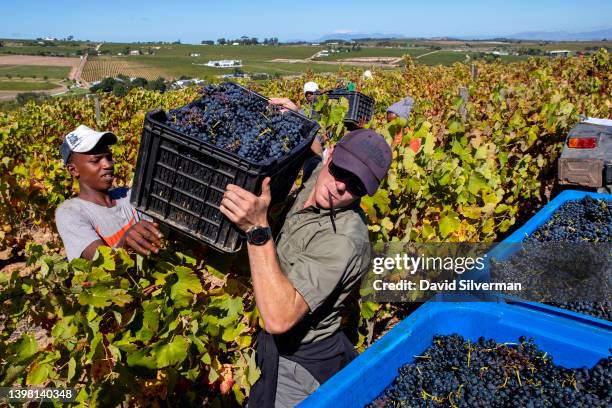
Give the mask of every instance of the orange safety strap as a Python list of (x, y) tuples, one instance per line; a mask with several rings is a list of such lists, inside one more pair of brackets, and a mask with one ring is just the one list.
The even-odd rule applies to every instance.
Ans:
[(121, 239), (130, 227), (134, 225), (135, 221), (135, 212), (133, 212), (133, 215), (129, 222), (116, 232), (114, 234), (104, 237), (100, 232), (100, 225), (97, 225), (95, 230), (98, 234), (104, 241), (109, 247), (114, 247)]

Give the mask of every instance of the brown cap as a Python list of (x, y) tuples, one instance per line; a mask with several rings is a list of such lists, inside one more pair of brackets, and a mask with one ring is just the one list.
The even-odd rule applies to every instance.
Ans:
[(383, 136), (370, 129), (358, 129), (347, 134), (335, 145), (331, 159), (333, 164), (350, 172), (359, 178), (366, 189), (368, 195), (372, 196), (378, 188), (381, 180), (387, 175), (391, 162), (392, 155), (390, 147)]

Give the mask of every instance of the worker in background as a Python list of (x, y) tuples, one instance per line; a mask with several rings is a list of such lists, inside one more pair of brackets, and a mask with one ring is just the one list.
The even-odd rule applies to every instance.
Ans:
[(309, 104), (312, 104), (315, 99), (316, 95), (319, 91), (319, 87), (317, 83), (312, 81), (311, 81), (304, 83), (304, 87), (303, 89), (305, 98)]
[(393, 104), (388, 108), (386, 112), (386, 118), (388, 123), (394, 120), (399, 117), (407, 119), (409, 118), (412, 108), (414, 104), (414, 99), (410, 97), (407, 97)]
[[(409, 119), (414, 102), (413, 98), (407, 97), (389, 106), (386, 112), (386, 117), (388, 124), (398, 118), (403, 118), (407, 120)], [(392, 145), (393, 146), (404, 144), (404, 133), (405, 129), (401, 129), (394, 135)], [(414, 138), (406, 142), (412, 150), (416, 153), (419, 151), (421, 144), (421, 138)]]

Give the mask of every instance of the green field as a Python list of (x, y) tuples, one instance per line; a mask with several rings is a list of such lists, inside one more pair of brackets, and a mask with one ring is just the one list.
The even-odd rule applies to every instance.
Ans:
[[(114, 55), (125, 50), (126, 46), (133, 50), (139, 50), (144, 53), (150, 50), (154, 53), (156, 57), (183, 57), (206, 62), (212, 59), (217, 60), (221, 59), (264, 60), (280, 58), (291, 58), (300, 59), (308, 57), (325, 48), (320, 46), (266, 46), (258, 45), (238, 46), (226, 45), (222, 46), (174, 44), (161, 45), (125, 44), (110, 44), (104, 43), (99, 50), (101, 52), (108, 50)], [(201, 57), (188, 57), (192, 53), (200, 53)]]
[[(457, 51), (437, 51), (414, 60), (418, 63), (428, 65), (452, 65), (453, 63), (466, 61), (466, 55), (470, 55), (473, 60), (477, 55), (468, 51), (463, 52)], [(516, 56), (512, 55), (504, 56), (496, 56), (490, 55), (505, 63), (521, 61), (528, 59), (528, 56)]]
[(7, 91), (31, 91), (48, 90), (58, 88), (60, 85), (46, 81), (42, 82), (40, 81), (6, 81), (0, 80), (0, 90)]
[[(176, 79), (183, 76), (201, 78), (233, 73), (235, 68), (215, 68), (204, 65), (210, 60), (234, 59), (242, 61), (241, 70), (249, 74), (260, 73), (283, 76), (300, 74), (309, 70), (317, 73), (338, 71), (342, 65), (346, 68), (351, 67), (350, 63), (341, 63), (340, 59), (412, 56), (416, 63), (430, 65), (448, 65), (465, 60), (466, 54), (476, 57), (478, 52), (489, 52), (493, 50), (515, 51), (521, 48), (536, 48), (544, 50), (565, 49), (576, 51), (594, 47), (609, 46), (610, 42), (536, 42), (425, 40), (395, 40), (388, 43), (398, 47), (376, 46), (377, 40), (359, 43), (360, 51), (333, 53), (318, 60), (329, 64), (304, 61), (323, 49), (329, 49), (332, 45), (292, 45), (270, 46), (257, 45), (237, 46), (143, 43), (103, 43), (100, 49), (102, 56), (90, 58), (83, 76), (89, 82), (122, 73), (129, 76), (142, 76), (150, 79), (161, 76), (167, 79)], [(94, 45), (90, 42), (58, 42), (53, 46), (44, 46), (28, 40), (1, 40), (5, 43), (0, 49), (0, 53), (30, 54), (51, 53), (57, 55), (69, 55)], [(61, 67), (0, 66), (0, 78), (9, 79), (34, 77), (38, 78), (61, 79), (68, 75), (69, 69)], [(503, 62), (523, 60), (528, 56), (509, 56), (496, 57)], [(135, 50), (140, 51), (142, 55), (116, 55)], [(199, 55), (191, 58), (194, 53)], [(364, 69), (368, 66), (360, 65)]]
[(549, 51), (552, 50), (561, 50), (580, 51), (584, 50), (588, 48), (606, 48), (610, 49), (612, 46), (612, 41), (582, 41), (578, 42), (566, 42), (544, 43), (540, 42), (519, 44), (521, 46), (529, 48), (538, 48)]
[(450, 65), (456, 62), (460, 62), (465, 61), (466, 57), (470, 52), (441, 51), (439, 51), (434, 53), (424, 56), (416, 60), (415, 61), (421, 64), (430, 65)]
[(406, 54), (415, 57), (430, 52), (428, 49), (422, 48), (392, 48), (370, 47), (362, 47), (360, 51), (342, 52), (333, 53), (326, 57), (319, 58), (320, 60), (329, 61), (335, 61), (348, 58), (362, 58), (385, 57), (401, 57)]
[(77, 47), (55, 46), (22, 46), (18, 47), (0, 47), (0, 54), (30, 55), (66, 56), (72, 57), (80, 55), (79, 51), (83, 51), (86, 47)]
[(34, 55), (76, 56), (80, 55), (83, 51), (89, 47), (95, 47), (95, 44), (90, 42), (68, 41), (58, 41), (44, 45), (38, 44), (38, 41), (32, 40), (0, 39), (0, 54)]
[[(221, 75), (234, 72), (234, 68), (216, 68), (195, 64), (205, 64), (209, 59), (204, 60), (197, 58), (170, 57), (150, 56), (145, 55), (143, 56), (135, 56), (125, 57), (128, 61), (147, 65), (158, 68), (166, 73), (167, 76), (177, 78), (181, 76), (195, 77)], [(243, 64), (242, 71), (250, 73), (267, 73), (271, 75), (277, 74), (282, 75), (300, 74), (309, 69), (316, 73), (323, 72), (337, 72), (341, 65), (331, 65), (311, 63), (300, 63), (272, 62), (268, 60), (250, 60), (242, 59)]]
[[(422, 47), (426, 48), (437, 47), (444, 49), (452, 49), (464, 46), (477, 49), (484, 48), (496, 48), (500, 49), (517, 48), (523, 47), (528, 48), (536, 48), (546, 50), (557, 50), (566, 49), (572, 51), (580, 51), (595, 47), (596, 48), (608, 48), (612, 47), (612, 41), (560, 41), (562, 42), (517, 40), (511, 41), (471, 41), (449, 40), (406, 40), (397, 39), (388, 42), (395, 46), (400, 47)], [(362, 43), (368, 46), (375, 47), (382, 40), (373, 40)]]
[(91, 92), (88, 89), (84, 88), (75, 88), (66, 92), (56, 96), (56, 97), (61, 98), (73, 97), (78, 96), (83, 96)]
[[(306, 59), (322, 49), (322, 47), (310, 46), (236, 46), (229, 45), (221, 46), (172, 44), (161, 45), (151, 44), (105, 44), (100, 48), (100, 52), (107, 51), (116, 56), (119, 52), (124, 53), (127, 46), (131, 50), (139, 50), (145, 55), (140, 55), (120, 57), (131, 63), (145, 65), (159, 70), (161, 75), (167, 78), (177, 78), (182, 76), (193, 77), (202, 77), (226, 74), (234, 72), (234, 68), (216, 68), (203, 65), (212, 60), (233, 59), (242, 61), (242, 71), (249, 73), (262, 73), (284, 75), (299, 74), (310, 68), (313, 72), (336, 72), (340, 66), (300, 63), (270, 62), (275, 59)], [(192, 53), (201, 54), (196, 57), (190, 57)]]
[(513, 55), (509, 55), (507, 56), (500, 56), (498, 57), (501, 61), (506, 63), (513, 62), (524, 61), (528, 59), (529, 57), (530, 56), (520, 55), (517, 56)]
[(50, 79), (62, 79), (67, 77), (70, 71), (70, 67), (52, 66), (22, 65), (0, 65), (0, 78), (5, 77), (22, 77), (41, 78), (46, 77)]

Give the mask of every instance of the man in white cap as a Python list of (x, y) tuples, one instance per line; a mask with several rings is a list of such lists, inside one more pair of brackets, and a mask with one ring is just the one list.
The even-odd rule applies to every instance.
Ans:
[(304, 93), (305, 97), (308, 102), (308, 103), (312, 104), (315, 98), (315, 97), (319, 90), (318, 84), (315, 82), (311, 81), (304, 83)]
[(130, 203), (129, 198), (129, 188), (112, 188), (114, 177), (114, 161), (109, 146), (117, 142), (117, 136), (110, 132), (98, 132), (84, 125), (80, 125), (66, 136), (60, 148), (61, 155), (68, 171), (79, 183), (79, 193), (77, 197), (66, 200), (56, 210), (56, 225), (65, 247), (68, 259), (81, 258), (92, 259), (98, 247), (104, 245), (114, 248), (128, 246), (143, 256), (159, 252), (161, 234), (156, 223), (143, 220)]

